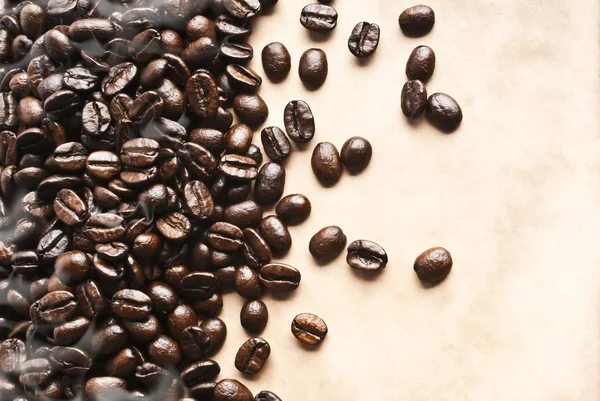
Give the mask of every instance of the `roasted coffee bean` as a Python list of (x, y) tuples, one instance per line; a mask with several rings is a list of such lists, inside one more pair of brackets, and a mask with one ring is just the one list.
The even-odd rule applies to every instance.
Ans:
[(104, 397), (108, 397), (113, 396), (118, 393), (119, 389), (123, 391), (127, 388), (127, 384), (126, 380), (118, 377), (110, 376), (99, 376), (89, 379), (85, 384), (85, 390), (86, 394), (93, 396)]
[(187, 209), (197, 220), (208, 220), (213, 213), (214, 209), (214, 203), (208, 187), (200, 181), (191, 181), (186, 184), (184, 191), (184, 198)]
[(261, 297), (263, 293), (258, 273), (247, 266), (243, 265), (236, 268), (235, 283), (235, 288), (237, 293), (242, 296), (249, 299), (257, 299)]
[(65, 88), (78, 92), (79, 91), (84, 92), (91, 91), (95, 89), (99, 82), (98, 76), (90, 72), (89, 69), (79, 67), (75, 67), (66, 70), (62, 78), (63, 82)]
[(230, 64), (226, 67), (225, 71), (230, 83), (236, 88), (242, 91), (251, 93), (256, 91), (262, 83), (261, 77), (253, 70), (251, 68), (242, 66), (238, 64)]
[[(64, 79), (64, 73), (55, 72), (42, 79), (37, 88), (35, 88), (41, 100), (45, 100), (51, 95), (57, 91), (64, 89), (67, 89), (64, 84), (63, 77)], [(29, 81), (32, 80), (28, 77)]]
[(175, 31), (170, 29), (166, 29), (161, 31), (161, 36), (162, 48), (165, 53), (174, 55), (178, 56), (182, 54), (183, 48), (183, 40), (179, 34)]
[(326, 80), (328, 73), (328, 63), (326, 53), (320, 49), (312, 48), (305, 51), (300, 58), (299, 67), (299, 75), (302, 82), (310, 89), (315, 89), (321, 86)]
[(101, 291), (96, 281), (90, 280), (78, 286), (76, 290), (78, 305), (83, 314), (90, 319), (100, 314), (105, 308), (105, 300)]
[(427, 250), (420, 254), (416, 259), (414, 265), (414, 269), (419, 279), (427, 285), (434, 285), (444, 280), (452, 268), (453, 263), (451, 255), (445, 248), (440, 247), (436, 247)]
[(200, 383), (213, 381), (220, 374), (220, 367), (218, 363), (209, 359), (205, 359), (191, 364), (189, 365), (181, 371), (181, 377), (188, 387), (192, 387), (196, 384)]
[(346, 236), (340, 227), (336, 226), (327, 226), (316, 233), (311, 239), (309, 243), (309, 250), (314, 258), (322, 262), (327, 262), (333, 260), (342, 252), (346, 245), (347, 241)]
[(9, 338), (0, 343), (0, 367), (4, 373), (11, 374), (15, 374), (19, 372), (23, 363), (26, 361), (27, 357), (26, 347), (24, 342), (15, 338)]
[(224, 218), (226, 222), (241, 228), (252, 226), (258, 224), (262, 218), (262, 207), (253, 201), (249, 200), (226, 207), (224, 211)]
[(401, 98), (401, 107), (404, 115), (411, 119), (416, 119), (422, 115), (427, 105), (427, 93), (425, 85), (420, 80), (409, 80), (403, 86)]
[(19, 382), (28, 387), (36, 387), (48, 382), (49, 379), (52, 374), (52, 367), (49, 360), (42, 358), (35, 359), (30, 359), (21, 364)]
[(191, 143), (192, 142), (202, 146), (210, 151), (214, 155), (218, 155), (222, 153), (225, 149), (225, 138), (224, 134), (220, 131), (215, 129), (205, 128), (199, 128), (191, 131), (189, 139)]
[(9, 92), (4, 92), (0, 94), (0, 129), (4, 130), (8, 130), (12, 129), (16, 126), (18, 122), (18, 118), (16, 113), (17, 103), (13, 96)]
[(229, 14), (238, 19), (243, 20), (250, 20), (254, 18), (260, 14), (261, 10), (261, 5), (259, 0), (223, 0), (223, 5)]
[(245, 303), (242, 308), (240, 314), (240, 319), (242, 327), (246, 330), (253, 333), (258, 333), (263, 331), (268, 321), (268, 309), (264, 302), (260, 300), (250, 300)]
[[(214, 273), (218, 280), (223, 293), (231, 291), (234, 289), (235, 273), (235, 267), (231, 265), (227, 265), (234, 259), (227, 254), (223, 254), (219, 252), (214, 252), (211, 256), (213, 260), (211, 262), (216, 269)], [(219, 262), (215, 264), (216, 258), (221, 254), (231, 259), (229, 260), (217, 261)]]
[(435, 21), (435, 15), (433, 9), (425, 5), (418, 5), (406, 9), (399, 15), (399, 25), (404, 34), (411, 37), (416, 37), (423, 36), (430, 32), (434, 25)]
[(271, 80), (275, 81), (279, 81), (286, 77), (291, 69), (291, 57), (286, 47), (281, 42), (272, 42), (265, 46), (262, 51), (262, 63), (264, 71)]
[(140, 291), (131, 289), (125, 289), (114, 294), (112, 298), (112, 310), (116, 315), (125, 319), (134, 320), (143, 320), (148, 317), (152, 309), (151, 299), (147, 295)]
[(238, 116), (240, 120), (249, 125), (254, 126), (262, 124), (267, 119), (269, 112), (268, 107), (264, 100), (258, 94), (239, 94), (234, 98), (233, 105), (234, 112)]
[(235, 360), (235, 366), (240, 372), (253, 375), (257, 373), (262, 369), (268, 358), (271, 352), (271, 348), (267, 341), (260, 337), (256, 337), (248, 340), (241, 346), (236, 355)]
[(341, 160), (345, 167), (352, 173), (357, 173), (365, 169), (368, 165), (372, 156), (372, 147), (369, 141), (361, 137), (350, 137), (344, 144), (341, 151)]
[(234, 379), (224, 379), (217, 383), (214, 389), (214, 400), (217, 401), (253, 401), (254, 399), (253, 395), (247, 387), (238, 381)]
[(294, 142), (301, 143), (309, 142), (313, 138), (315, 131), (315, 123), (313, 114), (308, 104), (301, 100), (297, 100), (291, 101), (286, 105), (284, 112), (284, 122), (286, 131), (288, 135)]
[(69, 26), (68, 36), (74, 41), (81, 42), (91, 39), (95, 39), (101, 41), (107, 41), (113, 39), (117, 33), (116, 25), (108, 19), (96, 18), (79, 19)]
[(301, 24), (307, 29), (313, 31), (329, 31), (334, 29), (337, 25), (338, 13), (333, 7), (326, 5), (317, 3), (313, 4), (310, 4), (304, 7), (301, 13), (300, 20)]
[(219, 97), (216, 82), (210, 73), (202, 71), (200, 71), (191, 76), (188, 80), (186, 86), (186, 93), (191, 111), (199, 117), (204, 118), (214, 116), (219, 106)]
[(49, 96), (44, 102), (44, 110), (48, 113), (60, 118), (69, 116), (76, 112), (80, 107), (80, 101), (78, 96), (75, 92), (68, 90), (61, 90)]
[(71, 285), (76, 284), (86, 279), (91, 272), (91, 262), (89, 257), (83, 252), (77, 250), (73, 250), (61, 254), (56, 260), (54, 264), (54, 273), (64, 284)]
[(209, 244), (216, 250), (227, 252), (234, 252), (240, 249), (243, 244), (243, 234), (239, 227), (229, 223), (223, 222), (217, 222), (210, 227), (206, 235), (206, 238)]
[(138, 69), (136, 65), (130, 62), (125, 62), (114, 66), (108, 71), (108, 75), (103, 79), (101, 86), (102, 92), (106, 97), (111, 97), (128, 89), (133, 86), (138, 74)]
[(216, 293), (208, 299), (196, 302), (193, 305), (194, 309), (200, 314), (205, 316), (214, 317), (218, 316), (221, 312), (223, 307), (223, 299), (221, 294)]
[(56, 345), (72, 345), (80, 341), (87, 332), (91, 323), (86, 317), (76, 317), (69, 321), (55, 326), (53, 332), (53, 336)]
[(225, 135), (224, 141), (226, 152), (231, 153), (242, 155), (245, 154), (248, 150), (252, 142), (253, 133), (250, 127), (244, 124), (236, 124), (231, 126)]
[(31, 153), (46, 156), (53, 152), (54, 146), (51, 140), (45, 132), (38, 128), (29, 128), (19, 134), (16, 139), (16, 148), (22, 154)]
[(86, 222), (82, 230), (83, 234), (93, 241), (104, 243), (116, 241), (120, 239), (124, 234), (126, 230), (126, 224), (122, 217), (112, 213), (99, 213), (91, 216)]
[(269, 245), (273, 253), (277, 255), (283, 255), (291, 248), (292, 242), (292, 238), (285, 224), (276, 216), (267, 216), (260, 222), (259, 229), (260, 234)]
[(63, 189), (58, 192), (53, 204), (54, 211), (58, 219), (68, 226), (77, 226), (83, 224), (89, 215), (89, 212), (86, 204), (77, 194), (77, 193), (69, 189)]
[(374, 23), (360, 22), (353, 29), (348, 41), (348, 48), (353, 55), (357, 57), (364, 57), (369, 56), (375, 52), (379, 43), (380, 33), (380, 29), (378, 25)]
[(214, 274), (207, 272), (193, 272), (184, 277), (181, 281), (181, 290), (185, 297), (191, 301), (196, 301), (210, 298), (218, 289), (219, 284)]
[(181, 304), (176, 307), (174, 311), (169, 314), (166, 319), (166, 327), (170, 335), (174, 340), (179, 341), (181, 336), (182, 331), (189, 326), (196, 325), (198, 322), (198, 317), (192, 307), (186, 304)]
[(98, 136), (108, 132), (110, 128), (111, 118), (108, 107), (103, 103), (95, 101), (94, 102), (90, 102), (85, 105), (82, 112), (82, 126), (85, 134), (93, 136)]
[(451, 132), (457, 129), (463, 118), (463, 116), (461, 108), (454, 98), (444, 93), (435, 93), (427, 99), (427, 116), (430, 121), (440, 129), (447, 132)]
[(180, 339), (181, 348), (187, 358), (194, 360), (199, 360), (210, 353), (211, 349), (211, 339), (207, 333), (201, 328), (194, 325), (186, 328), (181, 332)]
[(129, 111), (130, 120), (139, 125), (145, 125), (161, 117), (163, 113), (165, 106), (163, 99), (156, 91), (147, 91), (138, 96), (133, 102)]
[(136, 168), (130, 167), (129, 169), (121, 171), (119, 178), (128, 186), (135, 189), (143, 188), (147, 187), (157, 180), (159, 170), (154, 166), (146, 168)]
[(89, 155), (86, 162), (86, 171), (95, 178), (102, 180), (109, 180), (116, 177), (119, 173), (121, 169), (121, 164), (118, 157), (115, 153), (107, 151), (96, 151)]
[(309, 313), (302, 313), (295, 317), (292, 323), (291, 329), (294, 336), (305, 344), (314, 345), (321, 343), (324, 339), (328, 331), (327, 326), (323, 320), (317, 316)]
[(168, 64), (167, 60), (163, 58), (159, 58), (152, 61), (147, 64), (141, 72), (139, 81), (142, 88), (147, 89), (152, 89), (156, 88), (165, 76)]
[(146, 320), (136, 321), (124, 320), (123, 323), (125, 328), (129, 334), (131, 341), (135, 344), (143, 345), (148, 343), (156, 338), (160, 332), (161, 328), (157, 318), (153, 315), (150, 315)]
[(342, 173), (342, 163), (341, 158), (336, 147), (329, 142), (321, 142), (314, 148), (311, 161), (312, 170), (322, 186), (329, 187), (335, 185), (341, 177)]
[(103, 244), (98, 244), (94, 247), (99, 257), (108, 261), (117, 262), (124, 261), (128, 256), (128, 252), (129, 248), (126, 244), (119, 242), (113, 242), (109, 243)]
[(261, 392), (257, 394), (254, 400), (255, 401), (282, 401), (277, 395), (270, 391), (261, 391)]
[(434, 51), (430, 47), (422, 45), (415, 48), (410, 55), (406, 65), (406, 74), (409, 80), (419, 80), (425, 82), (433, 75), (436, 60)]
[(63, 230), (51, 230), (42, 237), (39, 241), (36, 251), (42, 264), (51, 264), (61, 255), (66, 252), (70, 244), (69, 234)]
[(264, 265), (270, 262), (272, 257), (272, 253), (268, 244), (256, 230), (252, 228), (247, 228), (243, 230), (245, 241), (243, 252), (244, 259), (249, 266), (255, 269), (259, 269)]
[(190, 66), (200, 66), (204, 62), (209, 62), (215, 58), (218, 55), (219, 51), (218, 47), (214, 39), (207, 37), (202, 37), (197, 40), (192, 42), (186, 47), (180, 57)]
[(308, 198), (301, 194), (293, 194), (287, 196), (280, 200), (276, 207), (277, 216), (287, 225), (293, 225), (301, 223), (309, 217), (312, 207)]
[(210, 19), (202, 15), (196, 15), (189, 20), (186, 24), (186, 32), (189, 39), (193, 41), (200, 39), (202, 37), (208, 37), (214, 40), (216, 39), (216, 34), (214, 22)]
[(273, 292), (290, 292), (294, 290), (299, 286), (301, 278), (300, 272), (295, 268), (289, 265), (282, 263), (271, 263), (266, 265), (265, 265), (260, 269), (259, 278), (262, 285), (266, 288)]
[(217, 166), (217, 162), (212, 154), (204, 147), (195, 143), (190, 143), (186, 143), (178, 150), (177, 155), (187, 169), (190, 174), (200, 179), (207, 179), (211, 176)]
[(67, 374), (76, 376), (83, 375), (89, 370), (92, 364), (92, 359), (88, 353), (78, 348), (59, 346), (54, 346), (51, 351), (50, 357), (53, 362), (58, 365), (59, 369)]
[(135, 374), (136, 368), (143, 363), (143, 357), (138, 350), (132, 347), (128, 347), (123, 349), (106, 362), (105, 369), (107, 373), (113, 376), (123, 377), (126, 378)]
[(225, 60), (230, 63), (236, 63), (241, 64), (246, 63), (253, 58), (253, 50), (252, 46), (246, 43), (239, 43), (233, 42), (225, 41), (221, 43), (219, 50), (219, 56)]
[(31, 96), (27, 96), (20, 101), (17, 106), (16, 110), (17, 116), (21, 122), (22, 122), (27, 126), (33, 126), (40, 125), (41, 121), (46, 117), (42, 102), (35, 98)]
[(174, 367), (180, 364), (183, 357), (182, 351), (178, 343), (171, 338), (165, 335), (160, 335), (148, 345), (148, 355), (150, 360), (163, 368)]
[(155, 383), (160, 380), (164, 380), (167, 378), (168, 372), (164, 369), (157, 365), (153, 363), (146, 362), (141, 365), (136, 367), (135, 377), (139, 382), (145, 386), (150, 387)]
[(283, 193), (285, 185), (285, 179), (286, 175), (285, 170), (281, 165), (271, 162), (272, 163), (267, 163), (259, 170), (254, 189), (254, 197), (257, 203), (261, 205), (270, 205), (276, 203), (281, 197)]
[(243, 156), (232, 154), (227, 154), (222, 157), (219, 164), (219, 171), (224, 175), (234, 180), (246, 181), (250, 181), (255, 179), (257, 175), (257, 164), (253, 159)]
[(360, 270), (369, 271), (377, 271), (386, 267), (388, 261), (388, 257), (384, 249), (374, 242), (366, 240), (357, 240), (350, 244), (347, 250), (348, 254), (346, 259), (348, 264), (352, 267)]
[(92, 336), (90, 340), (90, 348), (100, 355), (111, 355), (123, 348), (127, 344), (129, 336), (121, 324), (116, 323), (116, 320), (110, 318), (102, 324)]
[(84, 170), (88, 154), (86, 148), (81, 143), (75, 142), (67, 142), (57, 147), (52, 155), (46, 160), (45, 165), (46, 168), (63, 172), (79, 172)]
[(216, 31), (218, 35), (224, 37), (228, 37), (233, 40), (241, 40), (247, 38), (251, 33), (251, 29), (247, 23), (241, 22), (235, 20), (225, 14), (218, 17), (215, 21), (215, 25)]
[(15, 273), (21, 275), (32, 275), (36, 273), (40, 270), (40, 262), (37, 254), (33, 251), (18, 251), (13, 254), (11, 260), (12, 268)]
[(192, 233), (192, 225), (189, 219), (184, 214), (177, 212), (172, 212), (158, 219), (156, 223), (156, 227), (161, 234), (169, 240), (180, 241), (185, 239)]
[(106, 281), (116, 282), (123, 277), (124, 273), (125, 273), (123, 264), (118, 262), (113, 262), (102, 259), (96, 254), (95, 254), (92, 259), (93, 266), (98, 277), (103, 280)]
[(289, 141), (283, 131), (277, 127), (265, 127), (261, 133), (261, 139), (264, 151), (271, 160), (275, 162), (281, 162), (290, 156), (291, 150), (291, 146)]
[(76, 313), (77, 307), (77, 301), (72, 293), (65, 291), (54, 291), (49, 293), (31, 305), (30, 315), (36, 324), (52, 323), (56, 323), (64, 321), (68, 319)]
[(133, 103), (133, 99), (128, 95), (123, 93), (119, 93), (110, 100), (109, 109), (110, 115), (115, 122), (118, 122), (122, 120), (129, 120), (129, 112)]
[(134, 61), (141, 63), (146, 63), (162, 53), (162, 46), (161, 33), (154, 29), (146, 29), (133, 37), (129, 46), (129, 53)]

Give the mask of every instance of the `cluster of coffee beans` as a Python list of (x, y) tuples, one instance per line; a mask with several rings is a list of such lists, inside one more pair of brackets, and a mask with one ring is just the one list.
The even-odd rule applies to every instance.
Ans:
[[(261, 10), (274, 6), (277, 0), (42, 0), (24, 1), (0, 0), (4, 13), (0, 19), (0, 339), (0, 400), (63, 399), (106, 397), (115, 399), (156, 397), (170, 400), (279, 401), (275, 394), (265, 390), (254, 396), (246, 386), (234, 379), (217, 380), (221, 367), (211, 358), (224, 345), (228, 330), (218, 316), (223, 306), (222, 294), (232, 289), (248, 300), (240, 312), (240, 323), (250, 334), (259, 334), (268, 322), (268, 308), (260, 299), (265, 292), (284, 293), (296, 290), (302, 278), (297, 268), (271, 259), (285, 255), (293, 244), (287, 226), (301, 223), (311, 214), (311, 201), (301, 193), (283, 197), (286, 173), (282, 163), (291, 155), (291, 141), (305, 144), (315, 136), (315, 120), (309, 105), (300, 100), (291, 101), (284, 109), (284, 129), (270, 126), (261, 131), (261, 143), (270, 162), (263, 164), (262, 150), (253, 144), (253, 127), (264, 123), (270, 110), (257, 92), (263, 81), (258, 73), (245, 65), (253, 56), (253, 49), (246, 41)], [(352, 137), (343, 145), (341, 155), (330, 142), (318, 143), (312, 157), (313, 172), (324, 186), (336, 184), (345, 166), (352, 174), (362, 171), (371, 160), (372, 149), (366, 138)], [(387, 264), (387, 253), (376, 243), (360, 239), (347, 246), (348, 265), (366, 271), (379, 271)], [(249, 376), (261, 371), (272, 349), (265, 339), (253, 336), (240, 346), (233, 365)], [(437, 247), (418, 257), (414, 269), (423, 281), (438, 282), (448, 273), (453, 263), (447, 251)], [(323, 228), (312, 239), (308, 250), (320, 261), (330, 261), (346, 247), (346, 238), (340, 227)], [(299, 74), (306, 86), (319, 87), (327, 76), (327, 57), (321, 49), (309, 49), (300, 57)], [(290, 331), (303, 343), (314, 345), (322, 342), (329, 330), (322, 318), (304, 312), (293, 319)], [(272, 81), (284, 79), (291, 69), (291, 58), (283, 43), (271, 43), (262, 50), (263, 69)], [(379, 27), (363, 22), (352, 31), (348, 47), (359, 58), (373, 53), (378, 45)], [(330, 6), (315, 4), (304, 8), (300, 22), (309, 29), (326, 30), (335, 28), (338, 13)], [(263, 216), (263, 208), (276, 204), (275, 215)], [(234, 125), (230, 107), (242, 122)]]

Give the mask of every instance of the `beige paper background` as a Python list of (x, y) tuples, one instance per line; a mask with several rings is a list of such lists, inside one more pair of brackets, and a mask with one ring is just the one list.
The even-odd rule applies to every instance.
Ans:
[[(260, 52), (269, 41), (282, 41), (292, 53), (293, 71), (284, 82), (276, 85), (265, 79), (260, 93), (271, 107), (267, 125), (282, 125), (283, 108), (290, 99), (306, 99), (317, 118), (317, 135), (306, 149), (295, 151), (287, 164), (286, 193), (304, 192), (312, 201), (313, 213), (307, 222), (291, 229), (295, 246), (285, 260), (302, 271), (302, 286), (289, 299), (266, 298), (271, 318), (263, 336), (272, 344), (272, 356), (258, 377), (245, 378), (232, 366), (236, 351), (247, 336), (239, 324), (239, 310), (243, 302), (237, 294), (226, 295), (223, 317), (230, 332), (223, 350), (215, 358), (222, 365), (222, 377), (240, 378), (255, 392), (270, 388), (286, 401), (315, 400), (505, 401), (520, 399), (531, 401), (600, 400), (600, 293), (599, 214), (600, 195), (599, 74), (599, 6), (596, 0), (429, 0), (437, 15), (433, 32), (415, 40), (402, 36), (396, 20), (400, 12), (414, 2), (403, 0), (337, 0), (333, 3), (340, 15), (337, 27), (326, 41), (315, 40), (297, 21), (305, 1), (281, 0), (272, 14), (260, 18), (251, 40), (256, 56), (250, 65), (261, 73)], [(460, 130), (446, 136), (423, 121), (410, 125), (401, 114), (399, 102), (407, 55), (419, 44), (429, 44), (437, 54), (437, 68), (427, 90), (448, 92), (460, 102), (465, 117)], [(367, 238), (382, 244), (391, 258), (385, 273), (369, 281), (354, 274), (341, 257), (325, 267), (316, 265), (307, 250), (308, 242), (313, 233), (327, 224), (341, 225), (350, 240)], [(311, 150), (319, 141), (331, 141), (339, 147), (352, 135), (366, 136), (375, 148), (372, 163), (364, 173), (355, 177), (345, 174), (338, 185), (328, 190), (319, 186), (310, 169)], [(450, 277), (437, 288), (423, 289), (411, 269), (415, 256), (436, 244), (449, 248), (455, 261)], [(329, 78), (319, 91), (307, 92), (297, 76), (298, 58), (309, 46), (325, 49), (329, 59)], [(312, 312), (324, 318), (331, 331), (318, 351), (305, 350), (290, 333), (290, 321), (299, 312)], [(373, 58), (362, 66), (347, 50), (347, 39), (354, 24), (362, 20), (379, 23), (383, 37)]]

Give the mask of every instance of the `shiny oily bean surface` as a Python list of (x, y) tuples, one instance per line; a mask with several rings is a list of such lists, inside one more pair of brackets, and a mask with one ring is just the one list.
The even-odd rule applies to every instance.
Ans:
[(253, 401), (254, 399), (253, 395), (249, 389), (245, 385), (234, 379), (224, 379), (217, 383), (214, 389), (214, 401)]
[(302, 82), (310, 89), (315, 89), (324, 84), (328, 74), (328, 63), (326, 53), (320, 49), (312, 48), (305, 51), (300, 58), (299, 67), (299, 75)]
[(252, 375), (257, 373), (262, 369), (271, 353), (271, 349), (269, 343), (261, 337), (254, 337), (246, 341), (239, 349), (235, 358), (235, 366), (240, 372)]
[(270, 79), (276, 82), (285, 78), (291, 69), (291, 57), (285, 45), (279, 42), (272, 42), (265, 46), (262, 51), (261, 58), (264, 71)]
[(262, 166), (258, 173), (254, 188), (254, 197), (257, 203), (261, 205), (270, 205), (276, 203), (282, 196), (285, 186), (286, 171), (281, 165), (271, 162)]
[(330, 261), (336, 258), (345, 248), (347, 240), (346, 236), (340, 227), (336, 226), (327, 226), (317, 232), (311, 239), (309, 243), (309, 250), (315, 259), (324, 262)]
[(435, 13), (431, 7), (424, 5), (417, 5), (406, 9), (401, 13), (398, 20), (401, 29), (406, 36), (415, 37), (423, 36), (430, 32), (435, 23)]
[(301, 223), (308, 218), (311, 212), (312, 208), (310, 201), (305, 195), (299, 194), (292, 194), (286, 196), (279, 201), (276, 207), (277, 216), (287, 225), (293, 225)]
[(335, 185), (341, 177), (343, 168), (342, 167), (342, 161), (339, 153), (336, 147), (331, 142), (320, 142), (313, 150), (311, 161), (312, 170), (319, 181), (323, 186), (328, 187)]
[(450, 272), (452, 268), (453, 262), (451, 255), (445, 248), (439, 247), (434, 247), (423, 252), (417, 257), (414, 263), (414, 269), (419, 279), (424, 283), (428, 285), (434, 285), (444, 280)]
[(440, 129), (446, 132), (451, 132), (457, 129), (462, 122), (463, 116), (461, 108), (454, 98), (444, 93), (435, 93), (428, 98), (426, 110), (428, 119), (436, 126)]
[(287, 104), (284, 110), (284, 123), (287, 134), (294, 142), (301, 143), (309, 142), (314, 137), (315, 131), (315, 122), (313, 114), (308, 104), (302, 100), (293, 100)]
[(264, 128), (261, 132), (261, 142), (262, 142), (264, 151), (271, 160), (279, 163), (288, 158), (291, 152), (291, 145), (284, 132), (278, 127), (271, 126)]
[(406, 65), (406, 74), (409, 80), (419, 80), (425, 82), (432, 76), (435, 68), (436, 59), (434, 51), (430, 47), (423, 45), (417, 47), (411, 52)]
[(375, 242), (367, 240), (358, 240), (353, 242), (348, 246), (346, 259), (348, 264), (353, 268), (365, 271), (377, 271), (386, 267), (388, 260), (387, 254), (383, 248)]
[(300, 272), (292, 266), (282, 263), (272, 263), (265, 265), (260, 269), (259, 276), (260, 281), (263, 286), (273, 292), (290, 292), (294, 290), (299, 286), (301, 278)]
[(411, 119), (415, 119), (421, 116), (427, 107), (427, 91), (423, 82), (418, 80), (409, 80), (404, 85), (401, 94), (401, 108), (404, 115)]
[(259, 223), (259, 232), (268, 244), (275, 255), (283, 255), (292, 247), (292, 238), (285, 224), (276, 216), (267, 216)]
[(374, 53), (378, 47), (380, 35), (380, 29), (378, 25), (374, 23), (360, 22), (353, 29), (348, 41), (348, 48), (353, 55), (357, 57), (367, 57)]
[(254, 333), (259, 333), (263, 331), (267, 324), (268, 320), (268, 310), (266, 304), (260, 300), (248, 300), (243, 306), (240, 312), (240, 321), (242, 326), (246, 331)]
[(368, 165), (372, 156), (372, 147), (369, 141), (364, 138), (356, 136), (348, 139), (344, 144), (341, 151), (341, 160), (345, 167), (352, 173), (357, 173), (365, 169)]
[(329, 31), (334, 29), (337, 25), (338, 13), (332, 6), (316, 3), (307, 5), (302, 9), (300, 19), (301, 24), (307, 29), (313, 31)]
[(309, 345), (316, 345), (322, 342), (327, 334), (328, 330), (326, 323), (316, 315), (308, 313), (303, 313), (296, 316), (293, 321), (291, 327), (292, 332), (295, 337), (302, 342)]

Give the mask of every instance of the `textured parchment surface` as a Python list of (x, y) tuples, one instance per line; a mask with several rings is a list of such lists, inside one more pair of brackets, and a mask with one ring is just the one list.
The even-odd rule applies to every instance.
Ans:
[[(312, 201), (313, 213), (305, 224), (291, 229), (295, 246), (285, 260), (302, 270), (302, 286), (289, 299), (266, 298), (271, 318), (263, 335), (272, 345), (272, 355), (259, 377), (245, 378), (233, 368), (234, 354), (247, 336), (239, 324), (240, 296), (228, 294), (223, 317), (230, 331), (224, 348), (215, 358), (222, 365), (223, 376), (240, 378), (255, 392), (271, 388), (286, 401), (314, 400), (499, 401), (596, 401), (600, 399), (600, 247), (599, 3), (595, 0), (429, 0), (438, 20), (431, 34), (418, 40), (403, 37), (396, 21), (401, 10), (415, 3), (403, 0), (334, 0), (340, 16), (337, 29), (327, 38), (311, 36), (298, 22), (303, 0), (280, 0), (272, 14), (260, 18), (251, 41), (256, 54), (251, 66), (261, 73), (260, 51), (270, 41), (282, 41), (292, 53), (293, 69), (287, 80), (275, 85), (265, 79), (260, 92), (271, 108), (267, 125), (282, 125), (284, 104), (293, 99), (306, 99), (316, 116), (317, 134), (307, 148), (295, 150), (287, 165), (286, 193), (304, 192)], [(407, 55), (419, 44), (429, 44), (437, 54), (437, 66), (427, 90), (448, 92), (461, 103), (465, 117), (461, 129), (452, 135), (443, 135), (424, 121), (411, 125), (402, 117), (399, 102)], [(365, 238), (379, 242), (391, 256), (386, 272), (371, 281), (352, 273), (343, 256), (327, 266), (316, 265), (307, 250), (312, 233), (329, 224), (341, 225), (350, 240)], [(328, 190), (319, 186), (310, 169), (310, 155), (316, 142), (331, 141), (339, 147), (349, 136), (362, 135), (372, 142), (375, 152), (369, 169), (357, 177), (345, 174), (338, 185)], [(433, 289), (423, 289), (411, 269), (415, 256), (436, 244), (449, 248), (454, 258), (454, 269), (446, 282)], [(323, 88), (312, 93), (304, 89), (296, 73), (300, 53), (312, 46), (326, 50), (329, 60), (329, 76)], [(299, 312), (314, 312), (326, 321), (331, 332), (317, 351), (305, 350), (290, 333), (290, 321)], [(358, 21), (378, 22), (383, 35), (373, 59), (361, 65), (347, 50), (347, 38)]]

